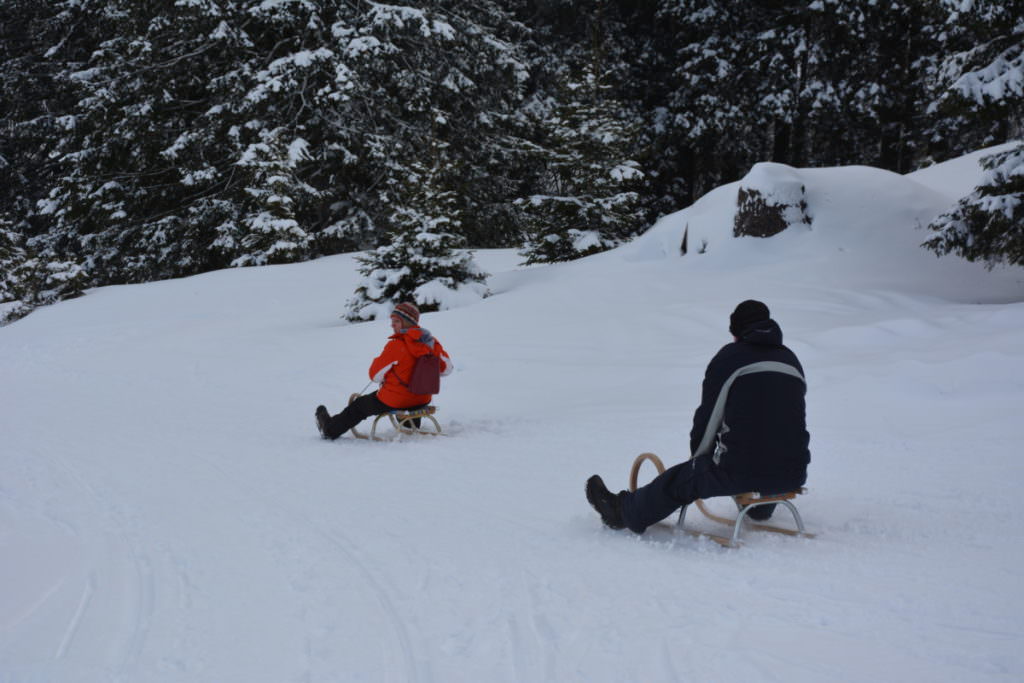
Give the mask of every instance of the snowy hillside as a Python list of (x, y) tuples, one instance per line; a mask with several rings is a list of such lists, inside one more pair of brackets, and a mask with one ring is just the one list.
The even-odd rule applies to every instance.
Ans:
[[(737, 185), (721, 187), (621, 249), (572, 263), (523, 269), (512, 251), (479, 252), (494, 295), (479, 304), (423, 316), (459, 366), (435, 401), (447, 436), (376, 443), (318, 438), (312, 409), (322, 401), (334, 412), (367, 383), (366, 369), (389, 333), (385, 321), (350, 326), (338, 318), (358, 278), (349, 254), (302, 264), (226, 271), (145, 285), (104, 288), (36, 312), (0, 332), (0, 682), (573, 681), (1016, 681), (1024, 677), (1023, 519), (1016, 513), (1023, 476), (1024, 270), (985, 268), (920, 250), (929, 218), (951, 207), (976, 164), (968, 159), (903, 176), (868, 168), (799, 169), (813, 223), (766, 240), (730, 237)], [(583, 482), (593, 472), (622, 488), (635, 455), (652, 450), (671, 463), (687, 457), (687, 437), (705, 363), (728, 339), (727, 316), (737, 302), (752, 297), (766, 301), (807, 371), (812, 464), (800, 510), (815, 540), (748, 535), (744, 547), (729, 550), (660, 525), (641, 537), (604, 529), (583, 497)], [(686, 230), (689, 254), (678, 254)], [(691, 524), (715, 528), (691, 513)]]

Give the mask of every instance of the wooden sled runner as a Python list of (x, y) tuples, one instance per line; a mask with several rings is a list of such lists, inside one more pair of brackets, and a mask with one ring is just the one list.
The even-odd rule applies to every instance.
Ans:
[[(354, 437), (362, 439), (382, 441), (387, 440), (377, 435), (377, 428), (382, 419), (388, 418), (393, 428), (400, 434), (418, 434), (434, 436), (442, 435), (442, 429), (434, 415), (438, 409), (434, 406), (430, 405), (413, 410), (405, 410), (397, 409), (374, 416), (369, 435), (361, 433), (353, 426), (350, 431)], [(423, 420), (429, 420), (433, 426), (433, 430), (423, 427)], [(359, 394), (351, 394), (349, 404), (361, 395)]]
[[(798, 495), (805, 493), (807, 489), (801, 488), (797, 490), (776, 495), (764, 496), (756, 492), (743, 493), (732, 497), (738, 508), (737, 518), (723, 517), (712, 513), (700, 498), (694, 503), (708, 519), (733, 527), (731, 537), (685, 528), (684, 524), (688, 505), (682, 507), (675, 528), (693, 536), (704, 536), (726, 547), (738, 547), (745, 519), (747, 528), (758, 531), (813, 538), (814, 534), (807, 532), (802, 519), (796, 507), (791, 501)], [(793, 516), (797, 529), (793, 530), (768, 524), (757, 523), (747, 519), (747, 513), (754, 508), (771, 504), (777, 504), (786, 507)], [(649, 459), (661, 475), (665, 470), (664, 464), (658, 456), (652, 453), (642, 453), (633, 461), (629, 481), (629, 489), (634, 492), (637, 488), (637, 478), (641, 465)]]

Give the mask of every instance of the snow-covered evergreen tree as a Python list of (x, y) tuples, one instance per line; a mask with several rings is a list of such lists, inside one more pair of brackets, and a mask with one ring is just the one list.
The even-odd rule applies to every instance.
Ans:
[[(660, 214), (678, 208), (723, 182), (739, 179), (756, 162), (771, 160), (795, 166), (860, 163), (907, 171), (926, 156), (939, 160), (1022, 135), (1024, 0), (838, 0), (761, 2), (681, 0), (534, 2), (530, 0), (430, 0), (409, 4), (308, 0), (64, 0), (58, 3), (6, 0), (0, 4), (0, 90), (14, 95), (0, 99), (0, 213), (33, 264), (74, 264), (86, 285), (145, 281), (226, 267), (295, 260), (407, 241), (395, 217), (416, 215), (419, 226), (447, 217), (447, 227), (426, 232), (452, 235), (475, 247), (523, 245), (529, 260), (560, 260), (619, 244)], [(448, 195), (453, 211), (426, 210), (404, 184), (431, 168), (434, 196)], [(33, 277), (41, 292), (61, 291)]]
[[(934, 118), (932, 146), (939, 156), (963, 149), (963, 145), (982, 146), (1024, 136), (1024, 0), (998, 1), (984, 0), (968, 3), (947, 0), (943, 3), (949, 12), (942, 38), (942, 52), (932, 61), (928, 75), (935, 96), (930, 111)], [(929, 226), (937, 234), (924, 244), (938, 254), (954, 253), (970, 260), (984, 261), (990, 268), (999, 263), (1024, 265), (1024, 143), (1016, 147), (981, 160), (986, 170), (983, 182), (952, 211), (940, 217)]]
[(39, 257), (25, 241), (22, 235), (12, 229), (9, 222), (0, 217), (0, 302), (12, 304), (0, 318), (1, 325), (25, 316), (37, 307), (79, 295), (87, 285), (86, 271), (77, 263), (70, 262), (48, 261)]
[(623, 75), (620, 63), (607, 53), (616, 42), (608, 33), (611, 24), (599, 13), (584, 26), (584, 43), (569, 48), (546, 68), (553, 69), (554, 91), (547, 97), (539, 97), (530, 103), (528, 110), (537, 123), (534, 157), (538, 169), (528, 195), (514, 202), (525, 240), (521, 253), (528, 263), (570, 260), (618, 246), (635, 235), (647, 224), (647, 211), (639, 198), (645, 175), (634, 155), (641, 118), (634, 108), (616, 97), (616, 88)]
[(1024, 265), (1024, 142), (1014, 148), (983, 158), (982, 164), (986, 170), (983, 182), (968, 196), (960, 200), (955, 210), (940, 217), (929, 226), (937, 235), (924, 244), (938, 254), (954, 253), (972, 261), (982, 261), (990, 268), (997, 264)]
[[(227, 61), (223, 43), (211, 36), (223, 19), (220, 3), (163, 3), (114, 0), (103, 3), (68, 2), (65, 11), (94, 38), (83, 63), (67, 62), (57, 82), (75, 96), (75, 104), (61, 119), (65, 127), (51, 149), (59, 171), (39, 210), (50, 228), (41, 238), (40, 255), (53, 261), (70, 257), (85, 262), (96, 284), (143, 281), (186, 274), (227, 264), (208, 255), (211, 230), (189, 213), (193, 202), (223, 188), (215, 181), (187, 185), (179, 182), (179, 164), (173, 153), (192, 132), (201, 113), (211, 105), (206, 84)], [(66, 45), (58, 44), (51, 49), (55, 60), (66, 59)]]
[(445, 230), (444, 221), (424, 224), (422, 229), (391, 233), (391, 243), (380, 247), (359, 258), (361, 265), (359, 272), (365, 277), (348, 303), (347, 318), (352, 321), (362, 321), (383, 318), (390, 314), (396, 304), (402, 301), (414, 301), (421, 311), (435, 311), (467, 304), (486, 296), (488, 292), (485, 282), (487, 276), (473, 260), (471, 252), (462, 250), (463, 238)]
[(805, 103), (806, 146), (801, 155), (779, 161), (803, 167), (812, 163), (833, 165), (863, 163), (903, 173), (916, 167), (927, 144), (927, 136), (922, 133), (926, 93), (920, 74), (922, 61), (936, 49), (937, 23), (942, 15), (932, 0), (892, 0), (882, 3), (865, 3), (858, 0), (831, 0), (809, 4), (801, 13), (807, 49), (805, 88), (801, 96)]
[(351, 29), (349, 66), (359, 75), (361, 110), (367, 115), (350, 150), (363, 161), (360, 175), (373, 181), (364, 196), (377, 224), (386, 225), (407, 194), (401, 185), (435, 145), (445, 146), (444, 166), (436, 169), (437, 186), (457, 193), (455, 200), (466, 218), (460, 229), (477, 244), (510, 246), (514, 231), (507, 213), (500, 206), (509, 202), (509, 189), (516, 186), (517, 164), (510, 161), (509, 135), (515, 136), (510, 122), (529, 75), (519, 48), (504, 36), (525, 33), (496, 2), (485, 1), (469, 4), (450, 0), (426, 3), (422, 8), (374, 4)]
[[(50, 227), (40, 240), (40, 253), (51, 260), (82, 260), (97, 284), (150, 280), (223, 267), (295, 260), (376, 244), (402, 193), (395, 192), (422, 151), (436, 140), (453, 142), (449, 169), (441, 169), (438, 181), (459, 194), (460, 210), (484, 218), (465, 222), (467, 232), (486, 224), (509, 233), (509, 212), (494, 208), (507, 202), (509, 165), (491, 147), (528, 78), (515, 46), (499, 32), (522, 32), (496, 2), (481, 2), (468, 9), (452, 1), (427, 3), (425, 8), (381, 4), (357, 5), (340, 1), (247, 3), (234, 0), (181, 0), (172, 4), (113, 0), (102, 5), (75, 0), (63, 5), (64, 20), (78, 27), (84, 63), (71, 61), (56, 80), (72, 104), (49, 151), (59, 170), (37, 212)], [(54, 62), (66, 56), (63, 42), (53, 47)]]
[[(234, 0), (179, 0), (173, 3), (73, 0), (53, 5), (12, 0), (2, 6), (3, 30), (19, 31), (0, 51), (5, 67), (0, 78), (27, 97), (1, 101), (40, 104), (10, 112), (0, 134), (13, 130), (42, 106), (13, 56), (35, 35), (46, 36), (34, 56), (46, 55), (64, 105), (57, 134), (28, 140), (21, 147), (50, 162), (52, 173), (19, 173), (37, 183), (38, 210), (22, 210), (47, 228), (38, 245), (48, 259), (81, 259), (98, 284), (158, 279), (221, 267), (296, 259), (379, 243), (401, 193), (394, 192), (422, 150), (436, 140), (451, 143), (450, 167), (439, 174), (446, 187), (458, 193), (463, 233), (477, 244), (512, 246), (519, 238), (509, 201), (527, 174), (517, 160), (514, 112), (530, 77), (517, 40), (529, 32), (501, 3), (485, 0), (471, 5), (443, 0), (409, 6), (336, 1), (247, 3)], [(43, 14), (53, 25), (49, 31), (32, 31), (31, 19)], [(13, 171), (30, 170), (24, 156), (5, 166)], [(4, 156), (16, 146), (3, 141)]]
[(970, 2), (944, 0), (941, 4), (946, 10), (936, 53), (923, 60), (924, 81), (932, 94), (929, 106), (930, 126), (925, 132), (929, 134), (933, 155), (939, 159), (969, 150), (1004, 142), (1024, 135), (1024, 0), (977, 0)]
[(22, 283), (15, 277), (15, 273), (21, 268), (26, 259), (25, 249), (20, 245), (21, 237), (13, 231), (9, 221), (0, 216), (0, 302), (8, 302), (20, 300), (22, 293)]
[(437, 168), (426, 169), (421, 166), (410, 175), (407, 182), (408, 196), (391, 217), (392, 230), (387, 243), (357, 258), (360, 263), (359, 272), (365, 277), (349, 301), (347, 318), (352, 321), (371, 320), (388, 316), (396, 303), (412, 300), (424, 313), (466, 304), (487, 296), (486, 273), (479, 268), (460, 233), (461, 216), (455, 194), (439, 187)]
[(83, 32), (74, 33), (51, 3), (39, 3), (28, 0), (6, 0), (0, 4), (0, 92), (5, 93), (0, 99), (0, 302), (7, 304), (0, 315), (1, 325), (26, 315), (37, 307), (80, 294), (87, 285), (86, 270), (77, 262), (41, 258), (37, 251), (35, 234), (39, 231), (38, 220), (33, 220), (34, 202), (52, 177), (53, 166), (48, 157), (49, 144), (61, 132), (56, 113), (67, 103), (53, 81), (54, 66), (46, 61), (46, 41), (63, 39), (72, 55), (78, 55), (75, 42)]
[(740, 178), (755, 163), (769, 160), (796, 166), (823, 164), (865, 163), (900, 171), (910, 171), (923, 144), (917, 132), (923, 104), (923, 88), (914, 78), (917, 60), (932, 47), (933, 32), (926, 23), (936, 15), (923, 0), (895, 0), (883, 3), (866, 3), (855, 0), (829, 0), (825, 2), (716, 2), (714, 8), (699, 0), (674, 0), (660, 3), (655, 33), (658, 59), (667, 68), (662, 84), (653, 84), (663, 104), (652, 110), (653, 146), (671, 148), (651, 171), (658, 177), (685, 178), (689, 201), (719, 184)]
[(4, 0), (0, 5), (0, 94), (0, 167), (0, 217), (5, 216), (12, 222), (21, 222), (31, 209), (31, 197), (45, 184), (47, 164), (47, 138), (55, 133), (54, 121), (48, 114), (60, 106), (52, 100), (56, 94), (51, 77), (53, 68), (45, 62), (43, 45), (47, 39), (52, 40), (59, 29), (48, 3), (41, 3), (30, 0)]
[(754, 65), (751, 58), (764, 49), (753, 39), (770, 28), (757, 18), (762, 3), (725, 2), (712, 7), (698, 0), (660, 1), (656, 29), (660, 59), (665, 69), (660, 87), (658, 107), (654, 110), (652, 130), (656, 133), (652, 146), (671, 148), (674, 153), (667, 157), (674, 166), (659, 164), (656, 170), (659, 176), (681, 177), (686, 186), (685, 201), (690, 201), (723, 182), (739, 178), (756, 160), (766, 160), (768, 153), (764, 142), (767, 131), (757, 127), (753, 118), (762, 79), (770, 76), (764, 65)]
[(316, 191), (295, 177), (294, 166), (306, 156), (306, 142), (298, 138), (286, 147), (280, 138), (281, 130), (260, 131), (262, 139), (258, 142), (250, 144), (236, 165), (249, 176), (246, 191), (251, 198), (251, 204), (245, 205), (244, 213), (238, 222), (234, 235), (226, 234), (221, 238), (237, 247), (231, 251), (243, 252), (231, 262), (233, 266), (261, 265), (269, 263), (282, 263), (302, 260), (308, 255), (311, 238), (299, 225), (295, 218), (294, 206), (296, 194), (317, 195)]

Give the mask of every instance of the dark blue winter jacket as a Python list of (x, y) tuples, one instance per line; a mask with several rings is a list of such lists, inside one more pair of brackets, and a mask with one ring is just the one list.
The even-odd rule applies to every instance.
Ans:
[(775, 320), (768, 320), (753, 325), (743, 332), (738, 340), (723, 347), (709, 363), (703, 383), (701, 404), (695, 414), (690, 438), (693, 457), (709, 457), (738, 482), (765, 493), (775, 493), (796, 488), (804, 483), (810, 457), (805, 416), (805, 381), (802, 368), (794, 353), (782, 344), (782, 332)]

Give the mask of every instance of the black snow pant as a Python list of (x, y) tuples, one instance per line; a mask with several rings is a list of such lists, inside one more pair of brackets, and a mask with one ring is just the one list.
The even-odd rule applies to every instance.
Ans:
[(368, 417), (384, 413), (394, 409), (379, 400), (375, 392), (363, 395), (353, 401), (340, 413), (331, 417), (327, 422), (325, 430), (327, 436), (331, 439), (335, 439)]
[[(385, 413), (396, 409), (379, 400), (375, 391), (374, 393), (362, 395), (353, 401), (340, 413), (329, 418), (326, 425), (325, 432), (329, 439), (336, 439), (344, 433), (368, 417)], [(417, 418), (414, 422), (416, 428), (420, 426)], [(405, 409), (414, 410), (420, 406)]]
[[(791, 491), (803, 485), (806, 479), (806, 472), (780, 475), (767, 478), (739, 479), (715, 464), (710, 456), (702, 456), (667, 469), (648, 484), (632, 492), (625, 491), (619, 494), (622, 504), (623, 519), (629, 529), (637, 533), (642, 533), (651, 525), (664, 519), (681, 507), (697, 500), (721, 496), (730, 496), (757, 490), (766, 495)], [(768, 505), (751, 512), (762, 512), (756, 518), (765, 519), (769, 516)]]

